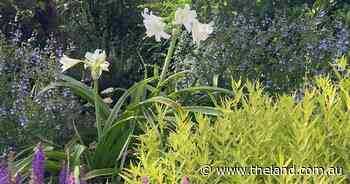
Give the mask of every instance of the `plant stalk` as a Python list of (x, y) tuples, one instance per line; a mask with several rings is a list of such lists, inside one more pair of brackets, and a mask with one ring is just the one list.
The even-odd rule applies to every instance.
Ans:
[(98, 79), (94, 80), (94, 86), (95, 107), (96, 124), (98, 135), (98, 140), (100, 140), (102, 133), (102, 128), (100, 115), (101, 111), (100, 113), (100, 107), (98, 105), (99, 90), (98, 89)]
[(179, 31), (180, 31), (179, 27), (174, 27), (172, 31), (172, 38), (169, 49), (168, 50), (163, 67), (160, 77), (157, 87), (158, 88), (165, 78), (170, 64), (170, 62), (172, 58), (175, 48), (178, 36)]

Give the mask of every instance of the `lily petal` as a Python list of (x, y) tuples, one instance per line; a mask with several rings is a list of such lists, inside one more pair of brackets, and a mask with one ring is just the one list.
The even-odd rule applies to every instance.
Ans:
[(197, 19), (197, 15), (196, 11), (190, 9), (190, 7), (187, 3), (183, 9), (182, 8), (178, 8), (175, 13), (175, 17), (174, 24), (177, 25), (184, 25), (187, 31), (190, 32), (191, 32), (192, 25)]
[(74, 66), (79, 63), (83, 62), (83, 61), (76, 59), (69, 58), (69, 57), (65, 55), (64, 54), (62, 58), (61, 58), (59, 62), (62, 64), (61, 69), (62, 67), (62, 72), (63, 72)]
[(193, 24), (192, 31), (192, 35), (194, 43), (197, 43), (195, 44), (199, 45), (201, 41), (205, 41), (213, 31), (213, 23), (207, 24), (203, 24), (198, 21), (195, 21)]
[(156, 41), (161, 41), (161, 38), (168, 39), (170, 38), (170, 35), (165, 32), (165, 27), (166, 25), (161, 17), (156, 16), (146, 8), (143, 13), (141, 13), (144, 19), (143, 22), (146, 29), (146, 33), (147, 37), (150, 37), (155, 36)]

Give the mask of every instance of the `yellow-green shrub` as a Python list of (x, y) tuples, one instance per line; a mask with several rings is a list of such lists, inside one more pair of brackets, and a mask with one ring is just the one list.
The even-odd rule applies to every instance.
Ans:
[[(190, 183), (202, 184), (223, 183), (311, 183), (349, 183), (350, 157), (350, 99), (349, 95), (350, 87), (350, 79), (346, 77), (334, 84), (327, 78), (319, 78), (315, 80), (315, 87), (305, 89), (302, 99), (297, 101), (295, 97), (286, 95), (273, 99), (263, 94), (263, 90), (257, 84), (249, 83), (242, 85), (238, 82), (233, 85), (236, 97), (229, 99), (225, 99), (219, 108), (223, 114), (216, 118), (198, 114), (193, 119), (183, 114), (176, 117), (176, 128), (170, 125), (164, 127), (164, 114), (166, 110), (162, 109), (154, 115), (153, 122), (149, 122), (146, 128), (145, 134), (138, 137), (140, 141), (137, 151), (139, 162), (130, 164), (129, 169), (125, 170), (122, 174), (127, 183), (141, 183), (142, 177), (148, 177), (150, 183), (181, 183), (182, 178), (187, 175), (190, 179)], [(280, 175), (276, 176), (258, 175), (243, 176), (237, 175), (220, 176), (213, 171), (207, 176), (202, 176), (199, 169), (206, 165), (214, 167), (247, 167), (251, 166), (270, 167), (284, 167), (294, 165), (298, 167), (341, 167), (344, 175), (336, 176), (314, 175)], [(248, 91), (247, 95), (242, 95), (244, 90)]]

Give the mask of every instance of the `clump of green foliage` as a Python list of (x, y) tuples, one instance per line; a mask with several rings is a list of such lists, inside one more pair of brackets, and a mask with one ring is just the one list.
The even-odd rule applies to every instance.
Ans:
[[(349, 115), (350, 107), (350, 79), (346, 73), (350, 71), (346, 69), (346, 59), (342, 58), (337, 66), (336, 75), (341, 79), (337, 82), (331, 82), (328, 77), (320, 77), (315, 79), (315, 86), (306, 88), (301, 96), (284, 95), (274, 99), (264, 94), (261, 84), (249, 82), (245, 84), (239, 81), (232, 84), (235, 97), (222, 100), (222, 104), (216, 108), (222, 113), (215, 118), (196, 113), (194, 118), (188, 118), (188, 114), (179, 114), (176, 118), (176, 126), (168, 124), (164, 118), (167, 110), (159, 108), (158, 112), (154, 113), (154, 120), (145, 125), (145, 134), (138, 136), (140, 142), (137, 149), (138, 163), (132, 163), (129, 168), (122, 174), (127, 183), (140, 183), (141, 178), (148, 177), (150, 183), (180, 183), (184, 176), (188, 176), (191, 183), (339, 183), (343, 183), (347, 181), (346, 171), (350, 170), (348, 149), (350, 145), (350, 119)], [(252, 166), (271, 167), (284, 167), (294, 165), (298, 167), (343, 167), (343, 175), (336, 176), (314, 175), (305, 175), (301, 176), (291, 175), (268, 176), (260, 175), (243, 176), (237, 175), (218, 176), (214, 171), (207, 176), (200, 176), (200, 168), (205, 165), (209, 165), (213, 167), (247, 167)]]

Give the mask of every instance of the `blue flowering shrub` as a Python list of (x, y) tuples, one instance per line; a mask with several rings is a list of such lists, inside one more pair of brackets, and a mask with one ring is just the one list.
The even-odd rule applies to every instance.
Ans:
[(195, 74), (195, 78), (186, 82), (205, 84), (212, 84), (216, 74), (219, 80), (219, 85), (229, 87), (231, 77), (237, 79), (241, 78), (245, 80), (260, 80), (268, 92), (274, 93), (289, 92), (300, 88), (314, 76), (330, 73), (330, 65), (339, 57), (348, 52), (350, 36), (349, 25), (345, 19), (340, 16), (335, 16), (326, 10), (313, 13), (310, 8), (300, 8), (297, 15), (290, 15), (285, 11), (276, 11), (272, 15), (258, 16), (240, 13), (228, 16), (230, 18), (224, 18), (219, 15), (215, 21), (216, 28), (215, 35), (208, 43), (203, 45), (195, 52), (191, 52), (187, 48), (193, 46), (187, 38), (189, 35), (184, 35), (180, 40), (178, 52), (180, 57), (176, 59), (177, 67), (191, 69)]
[(58, 143), (69, 139), (73, 132), (72, 121), (81, 119), (75, 123), (80, 127), (84, 126), (88, 128), (88, 124), (82, 124), (83, 121), (89, 118), (89, 113), (82, 115), (82, 103), (68, 90), (50, 90), (47, 93), (39, 94), (41, 89), (48, 85), (51, 81), (55, 80), (55, 76), (60, 70), (57, 60), (61, 55), (61, 49), (58, 43), (54, 39), (48, 40), (44, 46), (38, 45), (35, 41), (35, 37), (28, 40), (22, 41), (20, 32), (15, 32), (11, 40), (1, 39), (0, 54), (0, 152), (12, 150), (17, 150), (19, 147), (40, 141), (54, 141)]
[[(305, 93), (302, 99), (289, 95), (283, 95), (277, 98), (272, 98), (264, 93), (261, 85), (257, 82), (248, 82), (244, 85), (241, 81), (233, 83), (234, 98), (227, 98), (223, 100), (221, 105), (217, 107), (221, 114), (217, 117), (206, 116), (202, 114), (196, 113), (193, 119), (187, 113), (179, 114), (173, 119), (165, 118), (168, 110), (164, 108), (159, 108), (144, 126), (145, 133), (137, 137), (139, 143), (135, 151), (138, 161), (131, 161), (128, 169), (125, 169), (122, 175), (127, 183), (137, 184), (146, 180), (150, 183), (181, 183), (183, 177), (187, 176), (190, 183), (306, 183), (348, 183), (349, 160), (350, 159), (347, 149), (350, 145), (349, 92), (350, 81), (347, 75), (339, 81), (334, 83), (327, 77), (318, 78), (314, 80), (316, 86), (303, 89)], [(264, 174), (262, 170), (269, 170)], [(348, 61), (344, 60), (345, 66)], [(278, 170), (285, 168), (285, 171)]]

